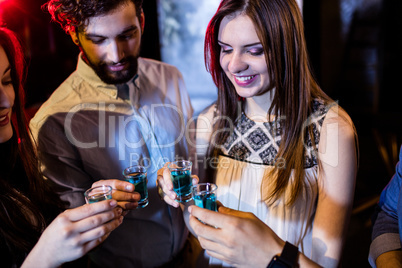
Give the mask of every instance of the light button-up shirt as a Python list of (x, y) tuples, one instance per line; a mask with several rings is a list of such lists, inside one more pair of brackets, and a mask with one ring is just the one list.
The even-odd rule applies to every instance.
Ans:
[(30, 123), (31, 130), (37, 143), (44, 176), (50, 181), (63, 200), (67, 201), (70, 207), (76, 207), (85, 203), (83, 193), (96, 181), (102, 179), (122, 179), (122, 170), (134, 164), (144, 164), (148, 170), (149, 205), (145, 208), (132, 211), (126, 216), (121, 226), (117, 228), (99, 248), (91, 253), (92, 260), (102, 267), (155, 267), (166, 263), (174, 258), (184, 245), (188, 232), (184, 223), (181, 210), (169, 206), (159, 198), (156, 186), (157, 171), (165, 162), (178, 158), (189, 158), (190, 150), (185, 133), (187, 122), (191, 119), (193, 111), (181, 74), (175, 67), (158, 61), (140, 58), (139, 63), (138, 78), (126, 85), (129, 89), (129, 99), (120, 98), (118, 86), (103, 83), (91, 68), (79, 57), (77, 70), (71, 74), (42, 106)]

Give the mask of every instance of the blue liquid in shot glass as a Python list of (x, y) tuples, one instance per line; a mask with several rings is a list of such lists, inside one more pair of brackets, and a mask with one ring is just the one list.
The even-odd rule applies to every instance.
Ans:
[(132, 183), (135, 187), (134, 191), (140, 193), (141, 197), (138, 203), (138, 208), (142, 208), (147, 206), (148, 204), (148, 200), (147, 181), (147, 177), (146, 173), (138, 172), (132, 172), (132, 173), (125, 175), (125, 181)]
[(200, 193), (192, 196), (196, 206), (214, 211), (217, 211), (216, 197), (215, 193), (208, 193), (202, 192)]
[(192, 198), (191, 190), (192, 186), (192, 183), (191, 170), (177, 170), (175, 171), (171, 171), (171, 176), (173, 184), (173, 189), (176, 193), (177, 195), (177, 199), (180, 201), (189, 202)]

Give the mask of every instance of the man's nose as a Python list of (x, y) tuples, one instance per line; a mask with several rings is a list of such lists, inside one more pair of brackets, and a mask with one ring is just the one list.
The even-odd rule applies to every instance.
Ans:
[(113, 63), (118, 63), (124, 56), (124, 48), (123, 44), (120, 43), (115, 41), (116, 42), (111, 42), (107, 48), (107, 56), (106, 60)]

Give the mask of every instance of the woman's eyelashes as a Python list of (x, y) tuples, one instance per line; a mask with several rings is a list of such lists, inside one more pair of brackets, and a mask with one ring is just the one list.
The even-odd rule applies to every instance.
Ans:
[(6, 86), (12, 84), (12, 80), (10, 72), (11, 72), (9, 68), (5, 73), (2, 79), (1, 80), (2, 85)]
[(263, 48), (251, 48), (253, 49), (249, 49), (249, 53), (254, 56), (260, 56), (264, 54), (264, 52)]
[[(253, 56), (260, 56), (264, 54), (264, 52), (263, 48), (247, 48), (249, 49), (245, 49), (244, 52), (249, 54)], [(229, 54), (233, 52), (233, 48), (232, 48), (228, 46), (222, 46), (221, 44), (221, 53), (225, 54)]]
[(231, 47), (223, 45), (221, 45), (221, 53), (227, 54), (232, 52), (233, 49)]

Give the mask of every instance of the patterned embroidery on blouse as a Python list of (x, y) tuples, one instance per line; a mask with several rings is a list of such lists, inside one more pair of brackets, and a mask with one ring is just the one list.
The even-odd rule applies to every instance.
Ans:
[[(282, 127), (285, 119), (281, 118), (271, 122), (266, 122), (262, 123), (253, 121), (247, 117), (243, 112), (239, 118), (235, 123), (235, 127), (233, 132), (228, 138), (224, 144), (222, 150), (224, 154), (238, 160), (269, 165), (274, 165), (275, 158), (278, 152), (283, 132)], [(320, 139), (320, 133), (323, 122), (327, 113), (331, 106), (326, 106), (323, 101), (318, 99), (313, 101), (313, 112), (309, 119), (308, 125), (312, 126), (314, 137), (314, 142), (317, 147)], [(305, 134), (307, 138), (305, 142), (305, 168), (309, 168), (318, 164), (316, 155), (318, 149), (314, 147), (310, 136), (306, 130)]]

